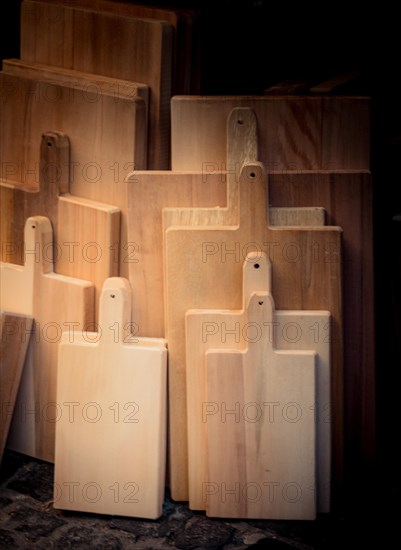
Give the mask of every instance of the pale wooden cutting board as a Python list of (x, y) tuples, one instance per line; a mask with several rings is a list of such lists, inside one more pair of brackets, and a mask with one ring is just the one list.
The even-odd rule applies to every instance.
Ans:
[(54, 506), (62, 509), (156, 519), (161, 515), (164, 495), (166, 447), (167, 348), (164, 340), (131, 337), (131, 290), (128, 280), (120, 278), (110, 278), (105, 282), (100, 300), (100, 317), (98, 331), (85, 334), (78, 332), (71, 341), (69, 333), (64, 333), (59, 347), (57, 393), (57, 402), (72, 404), (56, 425), (56, 444)]
[(69, 193), (70, 168), (69, 161), (70, 147), (68, 137), (59, 132), (46, 132), (42, 137), (40, 143), (40, 160), (38, 172), (40, 184), (38, 192), (30, 192), (0, 184), (0, 206), (2, 223), (1, 244), (2, 260), (11, 263), (24, 264), (24, 226), (28, 217), (38, 215), (46, 215), (52, 223), (54, 235), (54, 247), (55, 271), (60, 274), (92, 281), (99, 296), (106, 277), (118, 275), (119, 267), (118, 243), (120, 236), (120, 210), (114, 206), (74, 196)]
[[(316, 518), (315, 441), (315, 425), (314, 406), (316, 397), (315, 372), (316, 353), (312, 351), (277, 350), (267, 328), (275, 321), (273, 296), (266, 292), (252, 293), (246, 308), (246, 320), (252, 327), (250, 339), (242, 350), (219, 349), (207, 351), (205, 364), (206, 370), (206, 405), (210, 409), (203, 415), (207, 433), (208, 470), (207, 482), (203, 484), (207, 515), (220, 517), (292, 520), (308, 520)], [(255, 327), (262, 332), (256, 336)]]
[(103, 187), (111, 185), (115, 181), (123, 181), (124, 177), (134, 169), (146, 168), (147, 133), (146, 106), (143, 99), (120, 90), (118, 95), (111, 89), (105, 93), (99, 87), (93, 92), (88, 92), (85, 84), (60, 82), (51, 80), (23, 77), (1, 72), (0, 77), (0, 88), (2, 92), (2, 98), (0, 102), (1, 122), (0, 156), (3, 168), (2, 178), (5, 182), (16, 185), (22, 185), (26, 188), (37, 189), (39, 182), (39, 159), (37, 147), (38, 136), (52, 129), (61, 131), (69, 137), (71, 144), (71, 190), (74, 194), (88, 198), (95, 198)]
[(90, 282), (53, 273), (53, 263), (48, 252), (52, 250), (52, 229), (49, 219), (42, 216), (34, 216), (27, 219), (25, 226), (25, 262), (23, 266), (1, 262), (0, 308), (34, 317), (35, 321), (27, 358), (25, 363), (7, 446), (15, 451), (48, 461), (54, 461), (54, 432), (62, 407), (56, 400), (56, 372), (58, 344), (63, 330), (74, 331), (93, 326), (94, 318), (94, 286)]
[[(185, 333), (184, 318), (186, 311), (193, 308), (233, 309), (241, 307), (242, 295), (241, 267), (247, 253), (254, 251), (265, 252), (274, 264), (273, 290), (279, 309), (296, 309), (327, 310), (331, 312), (333, 321), (332, 334), (333, 341), (331, 362), (333, 373), (332, 394), (334, 406), (334, 421), (337, 431), (341, 436), (343, 395), (342, 376), (341, 250), (341, 229), (337, 227), (292, 227), (286, 228), (270, 227), (266, 213), (267, 183), (263, 167), (260, 163), (250, 163), (243, 167), (240, 178), (239, 214), (235, 224), (223, 226), (193, 227), (170, 227), (165, 234), (165, 306), (166, 336), (169, 342), (170, 440), (170, 479), (173, 498), (179, 500), (188, 500), (187, 457)], [(336, 440), (336, 446), (342, 448), (341, 437)]]
[(25, 359), (32, 329), (32, 325), (33, 321), (32, 317), (20, 314), (16, 314), (5, 311), (0, 311), (0, 332), (1, 336), (0, 347), (0, 404), (1, 408), (0, 423), (0, 461), (1, 461), (9, 430)]
[(350, 169), (364, 170), (370, 168), (370, 98), (360, 97), (332, 97), (244, 96), (175, 96), (171, 102), (171, 132), (172, 170), (202, 170), (203, 165), (208, 171), (224, 169), (226, 161), (226, 142), (224, 138), (227, 116), (234, 107), (248, 107), (254, 110), (258, 121), (259, 135), (259, 149), (258, 160), (264, 164), (266, 170), (270, 173), (276, 170), (287, 171)]
[[(308, 414), (312, 411), (316, 416), (316, 504), (318, 513), (326, 513), (330, 511), (331, 453), (330, 326), (330, 313), (323, 311), (285, 311), (275, 310), (273, 320), (260, 324), (248, 318), (247, 305), (252, 296), (256, 293), (271, 292), (271, 263), (264, 253), (248, 254), (243, 264), (242, 308), (237, 310), (189, 310), (185, 317), (186, 345), (187, 403), (189, 493), (189, 504), (192, 509), (206, 509), (205, 490), (208, 481), (207, 466), (207, 426), (205, 420), (211, 413), (221, 413), (220, 408), (204, 404), (212, 400), (207, 397), (206, 385), (205, 354), (209, 349), (236, 350), (243, 350), (257, 340), (269, 337), (277, 350), (312, 350), (316, 352), (316, 402), (310, 403), (304, 412)], [(283, 408), (288, 402), (288, 396), (279, 409), (272, 406), (272, 412), (281, 415)], [(220, 391), (220, 385), (216, 391)]]
[[(149, 151), (148, 168), (155, 169), (169, 169), (169, 157), (170, 105), (172, 78), (173, 39), (173, 27), (165, 21), (136, 18), (119, 12), (117, 7), (112, 11), (103, 11), (105, 5), (99, 9), (86, 6), (70, 5), (32, 0), (25, 0), (21, 6), (21, 59), (26, 62), (50, 65), (147, 84), (150, 89)], [(127, 139), (126, 117), (117, 117), (119, 132), (115, 135)], [(121, 162), (132, 162), (131, 158)], [(142, 167), (138, 161), (137, 170)]]

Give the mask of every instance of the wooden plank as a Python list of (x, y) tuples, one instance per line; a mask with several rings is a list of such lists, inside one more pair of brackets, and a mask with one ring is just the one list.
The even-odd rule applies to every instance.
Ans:
[[(207, 397), (206, 386), (205, 355), (210, 349), (241, 350), (267, 336), (278, 350), (314, 350), (316, 354), (316, 403), (310, 403), (303, 413), (308, 415), (312, 410), (316, 420), (316, 442), (317, 446), (316, 459), (316, 502), (318, 513), (330, 512), (331, 445), (330, 340), (330, 313), (323, 311), (295, 311), (275, 310), (273, 321), (260, 324), (247, 318), (247, 305), (254, 292), (271, 292), (271, 263), (264, 253), (247, 254), (243, 267), (242, 310), (189, 310), (185, 317), (186, 346), (188, 446), (189, 504), (191, 508), (197, 510), (206, 508), (206, 493), (218, 488), (221, 496), (221, 485), (208, 485), (207, 460), (207, 422), (210, 415), (221, 414), (221, 406), (214, 406), (213, 402), (221, 403), (225, 400), (215, 401)], [(269, 402), (280, 402), (282, 409), (271, 407), (281, 416), (283, 405), (289, 402), (287, 396), (284, 402), (274, 400)], [(215, 391), (220, 391), (224, 386), (218, 385)], [(246, 500), (241, 500), (241, 506), (246, 505)]]
[(53, 256), (55, 260), (55, 271), (60, 274), (92, 281), (99, 296), (104, 282), (107, 277), (118, 275), (119, 269), (118, 243), (120, 236), (120, 211), (114, 206), (74, 196), (69, 194), (70, 166), (70, 147), (68, 137), (58, 132), (46, 132), (42, 137), (40, 144), (40, 162), (38, 172), (40, 187), (38, 192), (29, 192), (0, 185), (0, 207), (5, 230), (1, 235), (2, 260), (11, 263), (24, 264), (24, 228), (26, 220), (30, 216), (47, 215), (53, 225), (54, 237)]
[(194, 57), (199, 46), (199, 37), (193, 28), (197, 20), (197, 11), (170, 7), (164, 7), (105, 0), (41, 0), (49, 3), (73, 7), (90, 9), (98, 12), (113, 13), (123, 17), (132, 17), (165, 21), (172, 25), (174, 32), (172, 95), (181, 94), (200, 93), (192, 74), (194, 61)]
[[(85, 334), (78, 332), (71, 341), (70, 334), (64, 333), (59, 348), (57, 402), (71, 405), (56, 426), (55, 484), (55, 508), (156, 519), (161, 516), (164, 497), (166, 444), (166, 412), (167, 356), (166, 342), (162, 340), (133, 338), (128, 335), (131, 327), (131, 289), (128, 281), (121, 278), (110, 278), (105, 282), (100, 300), (100, 317), (98, 331)], [(71, 499), (70, 484), (73, 479), (75, 494)]]
[(333, 169), (348, 169), (365, 170), (370, 168), (370, 121), (369, 117), (370, 101), (365, 97), (337, 97), (327, 98), (308, 96), (304, 97), (278, 96), (175, 96), (171, 102), (172, 144), (172, 170), (223, 170), (226, 162), (226, 140), (224, 139), (227, 116), (234, 107), (247, 107), (253, 109), (257, 117), (259, 144), (257, 159), (264, 164), (268, 172), (291, 170), (292, 171)]
[(106, 93), (98, 89), (91, 96), (83, 84), (82, 90), (78, 84), (66, 83), (57, 84), (52, 81), (39, 80), (0, 73), (0, 86), (2, 93), (2, 99), (0, 103), (1, 117), (1, 127), (0, 156), (2, 164), (1, 178), (4, 182), (34, 190), (38, 188), (40, 177), (37, 144), (38, 137), (51, 129), (58, 130), (68, 135), (71, 142), (71, 191), (75, 194), (90, 198), (115, 179), (117, 173), (122, 179), (134, 168), (146, 168), (146, 111), (144, 101), (138, 97), (118, 95), (113, 91)]
[[(146, 84), (150, 87), (149, 154), (147, 167), (151, 169), (168, 169), (169, 163), (170, 104), (172, 79), (173, 29), (171, 25), (164, 21), (137, 18), (118, 13), (118, 11), (106, 12), (86, 7), (77, 7), (33, 0), (24, 0), (21, 6), (21, 59), (26, 62), (47, 64)], [(129, 134), (125, 126), (127, 117), (121, 116), (115, 119), (119, 126), (118, 134), (126, 140)], [(146, 168), (137, 159), (136, 169)], [(122, 162), (133, 162), (130, 157)]]
[(235, 224), (230, 225), (199, 227), (170, 227), (165, 234), (165, 307), (166, 333), (169, 343), (170, 449), (170, 477), (172, 481), (172, 494), (174, 499), (183, 500), (188, 499), (188, 481), (184, 476), (187, 466), (186, 390), (185, 339), (184, 315), (188, 309), (222, 308), (235, 309), (241, 307), (241, 278), (240, 267), (247, 253), (252, 251), (265, 252), (273, 263), (273, 287), (278, 309), (293, 309), (328, 310), (332, 315), (332, 353), (333, 377), (332, 384), (335, 431), (337, 439), (333, 442), (337, 459), (341, 468), (342, 438), (342, 323), (341, 300), (341, 229), (337, 227), (294, 227), (284, 228), (270, 227), (266, 214), (266, 190), (267, 184), (263, 167), (260, 163), (245, 164), (241, 172), (240, 187), (239, 215)]
[(34, 317), (35, 323), (16, 404), (8, 441), (8, 447), (18, 452), (52, 462), (54, 458), (54, 431), (60, 412), (59, 405), (56, 401), (56, 369), (58, 344), (63, 330), (82, 330), (94, 322), (94, 287), (90, 282), (55, 274), (53, 270), (53, 263), (49, 254), (52, 249), (52, 229), (49, 219), (42, 216), (34, 216), (27, 219), (25, 226), (25, 266), (4, 263), (0, 263), (1, 287), (0, 303), (2, 308)]
[(1, 408), (0, 421), (0, 461), (1, 461), (4, 449), (6, 443), (21, 377), (24, 363), (32, 328), (33, 318), (28, 316), (2, 311), (0, 313), (0, 332), (1, 336), (0, 347), (0, 404)]
[(193, 206), (208, 208), (226, 204), (226, 186), (224, 173), (182, 173), (167, 171), (134, 172), (129, 178), (127, 185), (128, 206), (127, 217), (128, 230), (126, 244), (121, 246), (121, 269), (128, 269), (129, 277), (135, 296), (133, 307), (133, 317), (140, 320), (138, 334), (144, 336), (163, 337), (165, 333), (164, 322), (163, 254), (162, 208), (172, 206), (188, 207)]
[[(358, 172), (346, 171), (291, 174), (285, 173), (272, 174), (270, 178), (269, 195), (271, 205), (288, 206), (318, 204), (325, 208), (328, 224), (341, 226), (343, 230), (343, 271), (345, 275), (343, 279), (344, 367), (344, 413), (345, 421), (344, 428), (345, 460), (354, 478), (364, 463), (367, 472), (374, 466), (376, 453), (376, 386), (375, 341), (372, 336), (375, 332), (375, 305), (371, 298), (374, 292), (373, 221), (373, 188), (372, 177), (369, 172)], [(337, 468), (338, 461), (334, 458), (334, 488), (337, 492), (343, 475)], [(341, 435), (336, 432), (338, 424), (333, 422), (334, 439), (338, 439)]]
[[(316, 519), (315, 484), (315, 419), (313, 410), (315, 401), (315, 363), (316, 355), (314, 351), (278, 351), (266, 329), (259, 337), (251, 336), (251, 341), (244, 339), (245, 349), (236, 351), (228, 349), (209, 350), (206, 354), (207, 405), (219, 410), (205, 417), (208, 446), (208, 479), (205, 491), (207, 515), (221, 517), (272, 519)], [(274, 302), (271, 294), (266, 292), (256, 292), (251, 294), (246, 310), (246, 321), (254, 328), (272, 326), (274, 319)], [(275, 404), (282, 409), (281, 414), (268, 412), (263, 407), (267, 404)]]
[(147, 117), (149, 100), (149, 87), (145, 84), (98, 75), (64, 68), (34, 63), (29, 63), (16, 59), (8, 59), (2, 61), (2, 71), (8, 74), (33, 79), (50, 81), (55, 84), (65, 83), (74, 86), (78, 86), (86, 96), (88, 101), (97, 101), (98, 96), (103, 92), (114, 95), (117, 102), (119, 98), (125, 97), (130, 98), (137, 97), (142, 98), (145, 103), (146, 111), (146, 121)]

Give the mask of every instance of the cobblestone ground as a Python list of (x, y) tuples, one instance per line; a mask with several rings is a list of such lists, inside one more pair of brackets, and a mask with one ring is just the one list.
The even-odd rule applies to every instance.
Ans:
[[(265, 521), (219, 520), (207, 518), (204, 513), (193, 513), (185, 503), (175, 503), (166, 495), (162, 517), (156, 521), (79, 513), (65, 512), (53, 508), (52, 499), (53, 465), (24, 456), (6, 451), (0, 469), (0, 548), (47, 549), (81, 549), (114, 550), (135, 548), (144, 550), (165, 549), (199, 550), (214, 549), (229, 550), (255, 548), (308, 550), (314, 548), (335, 549), (345, 547), (345, 539), (349, 544), (349, 534), (345, 535), (345, 521), (339, 518), (323, 517), (311, 522), (289, 521)], [(347, 544), (347, 548), (357, 547)]]

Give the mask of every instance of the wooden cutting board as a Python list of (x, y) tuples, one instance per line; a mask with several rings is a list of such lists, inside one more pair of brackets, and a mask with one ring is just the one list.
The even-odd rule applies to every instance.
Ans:
[[(206, 403), (209, 411), (212, 406), (214, 412), (203, 415), (207, 433), (208, 469), (208, 480), (203, 486), (208, 516), (241, 518), (308, 520), (316, 518), (315, 483), (315, 423), (314, 410), (316, 386), (315, 381), (315, 363), (316, 355), (314, 351), (277, 350), (267, 330), (262, 331), (262, 327), (271, 327), (275, 317), (273, 296), (266, 292), (257, 292), (252, 294), (246, 308), (246, 320), (252, 327), (253, 334), (243, 350), (209, 350), (206, 354), (206, 378), (207, 382)], [(256, 337), (255, 326), (261, 330), (260, 336)]]
[(4, 73), (27, 78), (50, 81), (56, 84), (64, 83), (74, 86), (78, 86), (89, 102), (96, 102), (102, 92), (114, 95), (116, 102), (122, 97), (130, 98), (137, 97), (142, 98), (145, 103), (146, 119), (147, 120), (149, 97), (149, 87), (145, 84), (88, 73), (60, 67), (26, 62), (16, 59), (8, 59), (2, 61), (2, 69)]
[[(274, 318), (261, 324), (249, 317), (247, 306), (253, 295), (267, 293), (271, 294), (271, 263), (264, 253), (248, 254), (243, 264), (242, 308), (237, 310), (189, 310), (185, 315), (186, 347), (188, 453), (189, 489), (189, 504), (192, 509), (206, 509), (205, 491), (209, 479), (216, 480), (213, 476), (209, 478), (207, 471), (207, 421), (211, 415), (220, 415), (221, 411), (207, 395), (206, 386), (205, 353), (212, 349), (233, 350), (242, 351), (265, 338), (269, 338), (277, 350), (287, 350), (291, 353), (297, 350), (316, 351), (316, 399), (303, 410), (304, 415), (314, 414), (316, 421), (316, 504), (318, 513), (326, 513), (330, 511), (331, 453), (331, 427), (330, 423), (331, 411), (330, 376), (330, 313), (323, 311), (274, 311)], [(272, 407), (272, 411), (282, 416), (282, 409), (289, 401), (287, 395), (285, 401), (280, 402), (282, 408)], [(225, 385), (216, 385), (215, 392), (225, 391)], [(241, 508), (247, 501), (241, 499)], [(210, 491), (217, 486), (209, 485)], [(215, 403), (221, 403), (225, 400), (219, 399)], [(235, 392), (229, 399), (233, 399)]]
[(54, 507), (63, 509), (157, 519), (161, 514), (164, 495), (166, 447), (166, 413), (167, 354), (166, 341), (128, 336), (131, 328), (131, 289), (128, 281), (121, 278), (110, 278), (105, 282), (100, 300), (99, 331), (89, 333), (77, 333), (72, 341), (68, 333), (64, 333), (59, 348), (57, 394), (57, 402), (71, 404), (56, 426), (56, 441)]
[(118, 243), (120, 236), (120, 210), (113, 206), (74, 196), (69, 194), (70, 166), (70, 147), (68, 137), (59, 132), (46, 132), (42, 137), (40, 144), (40, 162), (38, 172), (40, 180), (40, 188), (36, 193), (1, 185), (0, 190), (0, 205), (2, 221), (1, 246), (3, 261), (22, 265), (24, 261), (24, 226), (28, 217), (38, 215), (46, 215), (52, 223), (54, 234), (54, 247), (55, 271), (60, 274), (92, 281), (99, 296), (104, 282), (107, 277), (118, 275), (119, 269)]
[(365, 170), (370, 168), (370, 98), (359, 97), (267, 96), (175, 96), (171, 102), (171, 118), (172, 132), (171, 145), (173, 170), (223, 170), (226, 162), (226, 141), (224, 137), (227, 116), (234, 107), (248, 107), (254, 110), (258, 121), (259, 137), (259, 147), (258, 160), (264, 164), (266, 171), (270, 173), (276, 170), (286, 171), (350, 169)]
[(85, 8), (101, 12), (117, 14), (122, 17), (131, 17), (164, 21), (168, 22), (174, 28), (173, 53), (173, 72), (172, 95), (183, 94), (199, 93), (199, 84), (195, 73), (200, 68), (196, 67), (197, 57), (197, 50), (199, 46), (199, 37), (197, 31), (197, 13), (193, 10), (175, 8), (159, 7), (105, 0), (55, 0), (41, 0), (49, 3), (73, 7)]
[(0, 423), (0, 461), (1, 461), (9, 430), (25, 359), (32, 329), (33, 318), (29, 316), (11, 313), (6, 311), (0, 311), (0, 332), (1, 336), (0, 347), (0, 404), (1, 408)]
[[(169, 169), (170, 102), (172, 81), (173, 27), (165, 21), (138, 18), (119, 13), (117, 9), (108, 12), (86, 6), (70, 5), (32, 0), (25, 0), (21, 6), (21, 59), (26, 62), (50, 65), (147, 84), (150, 88), (149, 127), (149, 144), (148, 169)], [(126, 115), (115, 118), (118, 130), (113, 139), (119, 136), (125, 140), (128, 136)], [(137, 159), (137, 169), (146, 168)], [(112, 142), (112, 146), (118, 153), (118, 146)], [(132, 162), (133, 158), (127, 158), (123, 163)], [(117, 159), (113, 158), (110, 165)]]
[(34, 216), (27, 219), (25, 226), (25, 262), (23, 266), (5, 263), (0, 263), (1, 287), (0, 305), (2, 309), (31, 316), (36, 320), (24, 368), (8, 441), (8, 447), (18, 452), (49, 461), (54, 461), (54, 432), (62, 407), (56, 400), (56, 372), (58, 344), (63, 330), (73, 331), (87, 329), (94, 324), (94, 288), (91, 282), (60, 275), (54, 273), (51, 258), (48, 253), (52, 248), (52, 229), (49, 219), (42, 216)]
[(57, 83), (51, 80), (28, 78), (0, 72), (0, 88), (2, 92), (2, 99), (0, 103), (1, 121), (0, 157), (2, 164), (2, 180), (11, 184), (22, 185), (26, 188), (37, 189), (40, 177), (37, 138), (50, 129), (61, 131), (69, 137), (71, 144), (71, 190), (74, 194), (91, 198), (90, 192), (95, 193), (117, 179), (122, 181), (126, 175), (134, 169), (146, 168), (147, 123), (146, 118), (146, 105), (142, 99), (120, 91), (117, 97), (114, 90), (103, 92), (99, 87), (93, 92), (89, 92), (84, 84), (63, 82)]
[(337, 227), (290, 227), (286, 228), (270, 227), (266, 213), (267, 183), (263, 167), (260, 163), (251, 163), (243, 166), (240, 177), (239, 215), (235, 224), (222, 226), (192, 227), (170, 227), (165, 234), (165, 306), (166, 334), (169, 344), (170, 448), (170, 478), (173, 499), (188, 500), (188, 481), (184, 473), (187, 469), (186, 387), (185, 340), (184, 316), (188, 309), (197, 308), (203, 309), (240, 308), (242, 299), (242, 284), (241, 267), (247, 253), (254, 251), (266, 253), (273, 263), (273, 289), (278, 309), (293, 309), (329, 310), (332, 315), (332, 400), (334, 404), (333, 415), (333, 444), (337, 459), (341, 464), (342, 448), (342, 397), (343, 393), (342, 368), (341, 257), (341, 229)]
[[(129, 177), (126, 190), (128, 197), (128, 211), (125, 215), (127, 200), (118, 200), (118, 204), (127, 220), (128, 232), (127, 241), (121, 248), (122, 258), (121, 271), (128, 268), (128, 276), (135, 293), (135, 300), (133, 304), (134, 318), (141, 320), (138, 334), (159, 337), (165, 334), (163, 303), (164, 298), (163, 285), (163, 263), (160, 251), (163, 247), (162, 212), (164, 225), (192, 225), (213, 223), (221, 219), (229, 220), (235, 215), (238, 199), (238, 177), (239, 163), (246, 159), (256, 161), (257, 147), (257, 128), (255, 116), (250, 109), (235, 109), (228, 117), (228, 153), (230, 172), (206, 172), (142, 171), (132, 173)], [(319, 208), (283, 209), (278, 207), (270, 210), (272, 225), (312, 225), (324, 225), (324, 210)], [(152, 295), (153, 299), (149, 301), (148, 296)]]

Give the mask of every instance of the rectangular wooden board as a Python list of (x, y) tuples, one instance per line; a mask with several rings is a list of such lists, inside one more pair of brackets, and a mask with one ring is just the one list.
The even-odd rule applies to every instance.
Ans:
[(285, 171), (352, 169), (365, 170), (370, 168), (370, 99), (365, 97), (334, 97), (330, 98), (307, 96), (177, 96), (172, 98), (171, 107), (172, 141), (171, 145), (173, 170), (223, 170), (226, 162), (226, 142), (225, 137), (227, 116), (234, 107), (248, 107), (254, 110), (257, 118), (259, 143), (257, 159), (263, 163), (267, 172)]
[[(119, 13), (118, 9), (105, 11), (87, 6), (70, 5), (32, 0), (25, 0), (21, 7), (21, 60), (28, 62), (57, 66), (146, 84), (150, 87), (149, 128), (149, 142), (148, 169), (169, 169), (170, 100), (172, 87), (173, 26), (165, 21), (138, 18)], [(127, 133), (125, 128), (120, 126), (120, 132), (126, 139)], [(125, 117), (117, 118), (120, 125), (124, 123)], [(138, 162), (137, 170), (142, 168)]]

